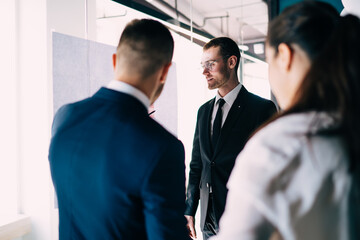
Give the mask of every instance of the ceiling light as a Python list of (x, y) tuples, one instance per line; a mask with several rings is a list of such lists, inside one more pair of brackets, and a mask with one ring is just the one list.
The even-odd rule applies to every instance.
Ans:
[(256, 54), (264, 54), (264, 44), (262, 43), (257, 43), (253, 45), (255, 55)]
[(248, 51), (249, 49), (250, 48), (246, 45), (238, 45), (239, 49), (244, 51)]

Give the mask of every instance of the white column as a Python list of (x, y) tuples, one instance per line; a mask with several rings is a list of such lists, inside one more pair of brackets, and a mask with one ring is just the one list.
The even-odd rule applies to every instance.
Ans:
[(0, 0), (0, 7), (1, 11), (0, 20), (0, 28), (2, 32), (0, 40), (0, 71), (1, 75), (0, 86), (0, 109), (1, 113), (0, 128), (0, 191), (1, 195), (0, 200), (0, 218), (6, 215), (16, 214), (18, 211), (18, 164), (18, 153), (19, 149), (18, 140), (18, 89), (17, 66), (17, 52), (16, 11), (17, 1), (11, 0)]
[(18, 24), (17, 28), (18, 44), (18, 63), (17, 70), (19, 78), (18, 93), (20, 122), (19, 120), (20, 152), (20, 212), (30, 216), (32, 224), (32, 229), (31, 233), (25, 236), (24, 239), (43, 240), (51, 239), (51, 217), (50, 213), (51, 207), (50, 180), (49, 167), (47, 159), (49, 138), (50, 134), (50, 107), (48, 70), (49, 66), (47, 57), (48, 52), (47, 37), (47, 6), (46, 0), (18, 0), (17, 13)]

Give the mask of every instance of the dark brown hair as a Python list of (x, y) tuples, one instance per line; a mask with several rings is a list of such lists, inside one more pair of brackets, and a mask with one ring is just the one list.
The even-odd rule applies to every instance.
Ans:
[(217, 37), (219, 38), (214, 38), (204, 45), (203, 50), (206, 50), (212, 47), (220, 47), (220, 53), (224, 60), (227, 60), (230, 56), (234, 56), (233, 55), (237, 57), (237, 61), (235, 67), (235, 71), (236, 73), (239, 65), (240, 60), (240, 56), (241, 57), (239, 48), (235, 41), (227, 37)]
[(127, 24), (120, 38), (117, 50), (118, 56), (122, 61), (126, 63), (126, 66), (142, 76), (147, 76), (157, 71), (163, 65), (171, 62), (173, 54), (174, 42), (170, 32), (164, 25), (157, 21), (149, 19), (136, 19)]
[(341, 18), (333, 7), (325, 2), (310, 1), (306, 1), (291, 6), (280, 15), (269, 25), (268, 44), (276, 49), (280, 43), (285, 43), (290, 46), (297, 43), (308, 55), (312, 63), (310, 69), (296, 93), (291, 107), (272, 119), (270, 122), (282, 116), (300, 112), (313, 111), (322, 111), (340, 117), (339, 128), (336, 133), (343, 137), (348, 148), (350, 159), (350, 172), (354, 173), (357, 179), (360, 175), (360, 80), (360, 47), (359, 43), (360, 35), (360, 19), (352, 15), (348, 15)]

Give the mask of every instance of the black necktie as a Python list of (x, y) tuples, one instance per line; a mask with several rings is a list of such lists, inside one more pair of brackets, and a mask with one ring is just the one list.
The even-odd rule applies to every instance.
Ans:
[(213, 149), (214, 149), (216, 145), (220, 134), (222, 121), (222, 108), (225, 103), (225, 100), (221, 98), (218, 101), (218, 108), (215, 119), (213, 124), (213, 128), (212, 143)]

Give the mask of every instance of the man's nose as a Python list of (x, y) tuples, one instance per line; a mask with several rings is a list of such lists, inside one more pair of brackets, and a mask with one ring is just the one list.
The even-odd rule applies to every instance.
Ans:
[(203, 69), (203, 73), (201, 74), (206, 75), (210, 72), (209, 71), (205, 66)]

